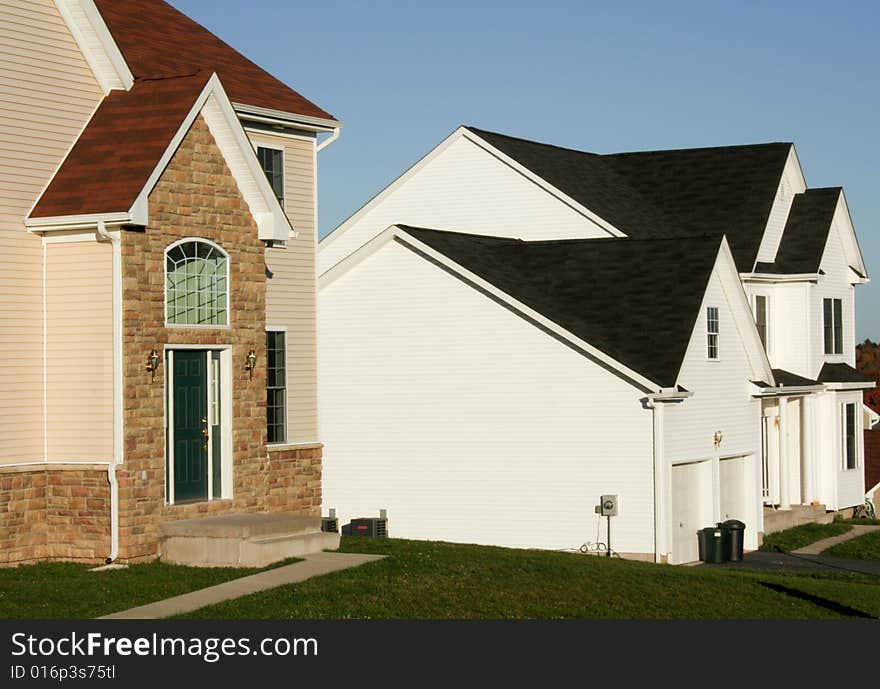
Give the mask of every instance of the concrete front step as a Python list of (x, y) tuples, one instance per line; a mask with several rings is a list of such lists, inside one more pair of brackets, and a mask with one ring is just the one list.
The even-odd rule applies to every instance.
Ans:
[(168, 563), (205, 567), (263, 567), (291, 557), (301, 557), (326, 550), (335, 550), (339, 547), (340, 534), (321, 532), (321, 517), (281, 514), (248, 513), (215, 516), (202, 518), (167, 522), (160, 525), (160, 559)]
[(814, 523), (827, 524), (833, 521), (834, 513), (826, 511), (825, 505), (793, 505), (789, 510), (781, 510), (768, 507), (764, 507), (764, 535), (774, 533), (808, 523)]

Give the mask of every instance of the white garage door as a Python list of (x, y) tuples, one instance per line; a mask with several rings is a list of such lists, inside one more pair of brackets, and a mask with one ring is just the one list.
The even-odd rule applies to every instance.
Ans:
[(711, 465), (708, 461), (672, 466), (672, 562), (677, 564), (699, 560), (698, 529), (713, 525), (713, 498)]
[(748, 525), (748, 493), (747, 486), (751, 484), (747, 481), (747, 457), (737, 457), (721, 460), (719, 465), (720, 483), (721, 517), (722, 521), (729, 519), (736, 519), (742, 521)]

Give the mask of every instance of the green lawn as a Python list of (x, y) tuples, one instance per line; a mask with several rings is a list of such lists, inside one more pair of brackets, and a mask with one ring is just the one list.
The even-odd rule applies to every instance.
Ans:
[(764, 541), (760, 548), (761, 551), (770, 551), (789, 552), (823, 539), (841, 535), (851, 530), (851, 525), (842, 521), (835, 521), (829, 524), (822, 524), (810, 523), (764, 536)]
[(836, 557), (854, 559), (880, 559), (880, 531), (875, 531), (836, 545), (826, 550), (821, 554)]
[(342, 551), (386, 554), (384, 560), (309, 580), (300, 584), (281, 587), (196, 611), (186, 617), (195, 618), (510, 618), (818, 618), (880, 616), (880, 579), (845, 575), (789, 575), (698, 567), (676, 567), (556, 552), (519, 550), (421, 541), (343, 538)]
[(260, 571), (256, 569), (222, 568), (195, 568), (152, 562), (104, 572), (89, 572), (89, 566), (71, 563), (45, 563), (9, 568), (0, 568), (0, 618), (92, 618), (189, 592)]

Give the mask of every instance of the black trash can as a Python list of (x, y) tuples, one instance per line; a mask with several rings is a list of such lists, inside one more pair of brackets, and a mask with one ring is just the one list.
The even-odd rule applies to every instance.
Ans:
[(726, 550), (726, 556), (730, 561), (737, 562), (743, 560), (744, 540), (744, 533), (746, 526), (742, 521), (731, 519), (718, 524), (718, 527), (725, 532)]
[(727, 561), (727, 540), (723, 529), (716, 527), (708, 527), (698, 531), (700, 561), (707, 563), (719, 564)]

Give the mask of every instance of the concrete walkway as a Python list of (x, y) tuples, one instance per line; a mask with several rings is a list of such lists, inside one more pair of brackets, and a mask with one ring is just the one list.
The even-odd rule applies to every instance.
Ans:
[(203, 607), (279, 586), (301, 582), (312, 577), (346, 569), (382, 559), (384, 555), (358, 554), (331, 552), (319, 552), (305, 556), (302, 561), (233, 580), (178, 596), (107, 615), (97, 619), (158, 619), (186, 613)]
[(841, 535), (820, 540), (801, 548), (791, 551), (793, 554), (804, 555), (819, 555), (824, 551), (838, 544), (864, 535), (871, 532), (880, 530), (880, 525), (853, 525), (852, 529), (848, 532)]

